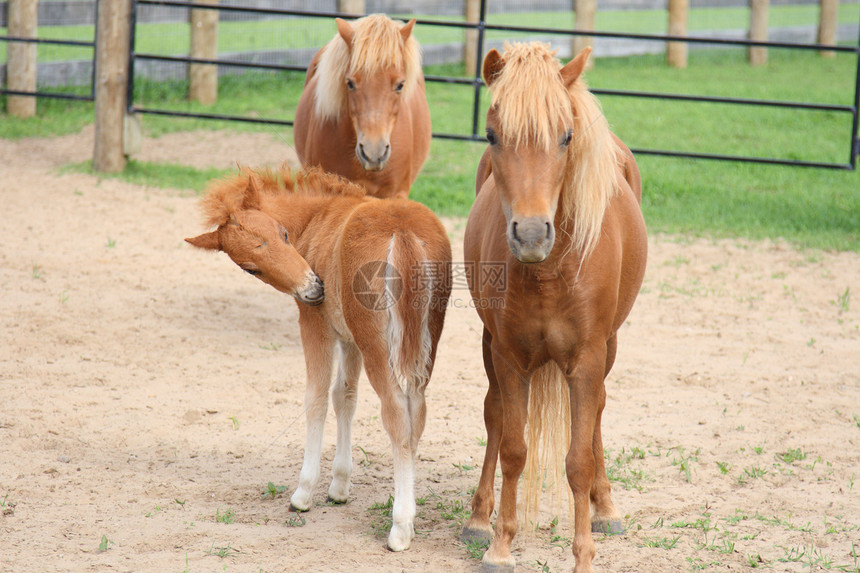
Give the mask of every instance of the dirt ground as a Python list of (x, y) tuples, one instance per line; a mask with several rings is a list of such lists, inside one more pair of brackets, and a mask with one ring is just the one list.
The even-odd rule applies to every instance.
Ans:
[[(293, 300), (242, 273), (223, 255), (196, 251), (182, 240), (203, 230), (193, 193), (144, 187), (82, 174), (60, 174), (59, 167), (91, 158), (92, 129), (50, 140), (0, 141), (0, 404), (0, 572), (57, 571), (355, 571), (477, 571), (480, 561), (457, 538), (483, 458), (482, 403), (486, 384), (480, 357), (480, 324), (462, 284), (456, 289), (427, 396), (429, 413), (415, 480), (421, 504), (412, 548), (397, 554), (385, 550), (385, 504), (392, 490), (391, 454), (373, 393), (363, 376), (354, 435), (352, 500), (339, 507), (324, 503), (335, 439), (333, 414), (327, 421), (322, 480), (314, 509), (298, 517), (287, 510), (302, 460), (304, 367)], [(649, 265), (642, 293), (621, 333), (617, 364), (607, 380), (608, 398), (603, 427), (616, 504), (625, 517), (626, 535), (597, 539), (597, 572), (737, 571), (760, 567), (776, 571), (858, 570), (860, 542), (860, 255), (796, 250), (782, 243), (651, 236)], [(140, 159), (203, 166), (280, 163), (291, 151), (273, 136), (206, 132), (145, 139)], [(550, 529), (548, 514), (539, 531), (517, 537), (513, 548), (521, 571), (567, 571), (573, 567), (567, 528)], [(464, 220), (447, 220), (456, 258), (461, 257)]]

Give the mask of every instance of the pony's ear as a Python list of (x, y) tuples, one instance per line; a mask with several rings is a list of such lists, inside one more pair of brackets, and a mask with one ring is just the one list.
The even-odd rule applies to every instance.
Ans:
[(185, 241), (199, 248), (209, 250), (221, 250), (220, 240), (218, 230), (207, 233), (205, 233), (196, 237), (190, 238), (186, 238)]
[(258, 173), (248, 170), (247, 172), (248, 184), (243, 197), (242, 208), (246, 210), (259, 208), (260, 202), (260, 191), (262, 186), (262, 182)]
[(505, 62), (501, 55), (496, 49), (491, 49), (486, 55), (483, 62), (482, 75), (487, 86), (491, 86), (494, 82), (496, 78), (504, 68)]
[(586, 66), (589, 57), (592, 51), (592, 47), (587, 46), (572, 60), (561, 69), (561, 73), (562, 79), (566, 87), (570, 88), (581, 75)]
[(340, 18), (336, 18), (337, 29), (339, 34), (349, 47), (353, 46), (352, 45), (352, 41), (354, 36), (354, 30), (350, 23)]
[(413, 18), (399, 30), (402, 38), (405, 43), (410, 36), (416, 22), (416, 18)]

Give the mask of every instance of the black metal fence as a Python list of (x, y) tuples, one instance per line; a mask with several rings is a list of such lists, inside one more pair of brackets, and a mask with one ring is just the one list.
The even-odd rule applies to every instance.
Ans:
[[(483, 54), (487, 31), (497, 31), (564, 36), (587, 36), (597, 38), (622, 39), (664, 43), (669, 41), (703, 45), (755, 47), (805, 51), (829, 51), (856, 55), (856, 64), (853, 106), (795, 101), (785, 101), (602, 89), (592, 89), (596, 95), (609, 97), (644, 98), (684, 102), (716, 103), (732, 105), (834, 112), (846, 116), (846, 124), (851, 122), (850, 135), (845, 143), (848, 161), (839, 163), (736, 155), (688, 152), (680, 150), (633, 148), (637, 154), (825, 168), (854, 170), (860, 149), (858, 130), (860, 102), (860, 39), (857, 46), (811, 44), (787, 42), (761, 42), (741, 39), (620, 33), (595, 31), (583, 32), (566, 29), (494, 25), (487, 22), (487, 0), (481, 0), (479, 21), (475, 23), (421, 19), (417, 22), (422, 26), (434, 26), (476, 31), (477, 53)], [(352, 14), (298, 10), (288, 10), (221, 4), (199, 4), (186, 0), (132, 0), (128, 95), (128, 112), (136, 113), (291, 126), (293, 121), (232, 115), (186, 112), (136, 105), (134, 99), (135, 64), (156, 61), (189, 64), (212, 64), (220, 66), (274, 71), (303, 72), (306, 66), (241, 61), (230, 59), (204, 59), (137, 52), (135, 48), (135, 28), (139, 6), (156, 6), (188, 9), (192, 8), (221, 11), (236, 15), (291, 17), (355, 18)], [(471, 77), (425, 76), (425, 81), (472, 87), (473, 95), (471, 130), (469, 134), (433, 133), (435, 138), (482, 142), (485, 138), (479, 133), (481, 96), (483, 87), (480, 58)], [(31, 39), (0, 35), (0, 41), (10, 41), (73, 46), (96, 49), (95, 43), (69, 40)], [(76, 95), (58, 92), (40, 91), (30, 93), (0, 89), (3, 94), (83, 100), (93, 100), (92, 82), (89, 95)], [(96, 74), (93, 66), (91, 83)]]
[[(8, 44), (13, 42), (31, 44), (51, 46), (70, 46), (79, 48), (91, 50), (90, 66), (83, 72), (89, 74), (89, 93), (83, 94), (76, 94), (58, 91), (45, 90), (27, 91), (11, 90), (6, 88), (7, 83), (0, 82), (0, 94), (16, 96), (84, 101), (94, 101), (95, 85), (94, 87), (96, 54), (95, 27), (98, 18), (98, 0), (94, 0), (91, 11), (85, 10), (83, 16), (85, 20), (90, 21), (93, 27), (93, 41), (84, 41), (64, 39), (29, 38), (14, 36), (6, 34), (0, 35), (0, 41)], [(47, 18), (43, 12), (50, 12), (51, 4), (40, 4), (38, 18), (40, 22)], [(0, 22), (0, 26), (8, 26), (4, 19)]]

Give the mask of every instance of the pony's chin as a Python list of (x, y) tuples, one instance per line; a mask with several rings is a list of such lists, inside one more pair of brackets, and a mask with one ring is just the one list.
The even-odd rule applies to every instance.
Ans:
[(368, 172), (379, 172), (383, 170), (386, 166), (386, 162), (375, 163), (371, 163), (360, 161), (361, 164), (364, 170)]
[(301, 295), (297, 293), (293, 296), (299, 301), (310, 306), (319, 306), (324, 302), (325, 298), (324, 294), (320, 294), (320, 295), (312, 298)]
[(551, 252), (551, 248), (533, 247), (522, 247), (509, 241), (509, 247), (515, 259), (519, 262), (526, 264), (533, 264), (540, 263), (546, 260)]

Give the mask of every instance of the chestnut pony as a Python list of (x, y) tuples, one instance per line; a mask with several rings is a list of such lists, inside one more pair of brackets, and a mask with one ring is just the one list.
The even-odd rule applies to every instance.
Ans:
[[(486, 122), (489, 145), (478, 170), (479, 192), (468, 219), (464, 243), (465, 264), (477, 271), (466, 277), (483, 325), (483, 357), (489, 385), (483, 408), (488, 437), (481, 476), (472, 504), (472, 514), (463, 531), (463, 539), (493, 539), (482, 561), (491, 568), (509, 568), (515, 564), (509, 548), (517, 530), (517, 483), (525, 468), (525, 512), (536, 512), (535, 492), (541, 490), (542, 466), (552, 458), (565, 461), (554, 477), (572, 491), (574, 514), (573, 550), (576, 573), (591, 572), (595, 548), (591, 531), (622, 532), (621, 518), (611, 499), (605, 469), (601, 433), (601, 417), (606, 397), (604, 381), (615, 360), (618, 330), (631, 309), (643, 280), (647, 250), (646, 230), (640, 208), (641, 187), (638, 169), (628, 149), (612, 134), (596, 100), (580, 77), (590, 52), (588, 48), (563, 68), (546, 44), (507, 44), (503, 55), (492, 49), (484, 59), (483, 76), (493, 95)], [(494, 480), (497, 458), (502, 470), (501, 500), (494, 531), (489, 523), (494, 504)], [(505, 281), (489, 280), (480, 270), (490, 265), (504, 265)]]
[(430, 113), (426, 98), (419, 45), (412, 34), (415, 20), (403, 25), (377, 13), (352, 22), (336, 19), (338, 32), (330, 42), (315, 54), (308, 68), (304, 89), (299, 102), (294, 123), (295, 146), (303, 167), (317, 166), (342, 176), (366, 188), (369, 195), (386, 198), (393, 197), (406, 198), (429, 152), (431, 137)]
[[(299, 300), (299, 322), (307, 372), (305, 400), (307, 431), (304, 458), (297, 488), (291, 498), (291, 506), (298, 511), (310, 510), (319, 476), (322, 436), (330, 387), (337, 420), (337, 441), (328, 498), (341, 504), (347, 500), (352, 469), (351, 428), (356, 406), (357, 382), (363, 362), (369, 380), (381, 401), (381, 417), (393, 448), (394, 484), (393, 522), (387, 544), (393, 551), (407, 550), (414, 535), (414, 466), (417, 446), (425, 424), (426, 410), (424, 392), (432, 372), (451, 287), (450, 269), (451, 251), (446, 231), (434, 214), (421, 204), (404, 200), (382, 200), (366, 197), (363, 189), (336, 176), (313, 170), (298, 175), (294, 183), (288, 170), (279, 173), (246, 171), (232, 178), (213, 183), (202, 202), (208, 223), (217, 229), (186, 241), (200, 248), (225, 251), (240, 268)], [(333, 357), (338, 363), (332, 383)]]

